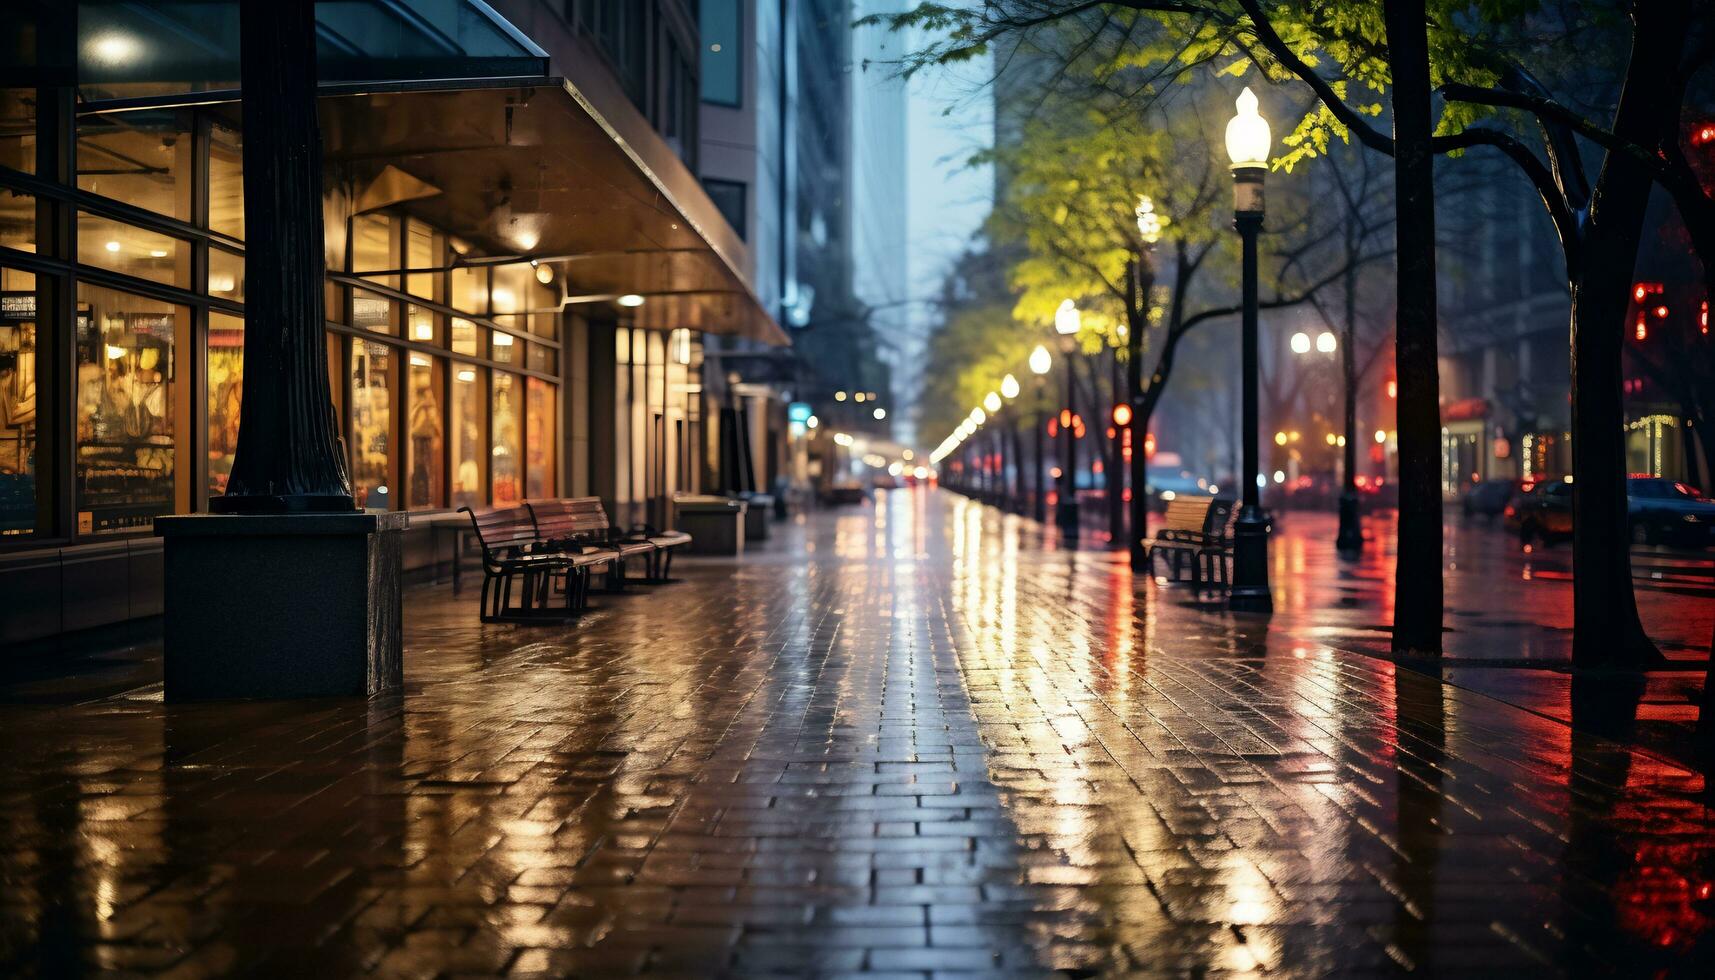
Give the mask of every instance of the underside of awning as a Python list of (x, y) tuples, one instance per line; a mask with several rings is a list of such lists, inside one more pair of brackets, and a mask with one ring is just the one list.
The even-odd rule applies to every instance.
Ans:
[(644, 298), (639, 308), (612, 307), (638, 326), (659, 329), (684, 328), (784, 345), (790, 341), (758, 301), (742, 274), (744, 250), (708, 200), (676, 201), (663, 184), (566, 82), (548, 78), (521, 83), (415, 83), (323, 96), (321, 115), (329, 178), (345, 188), (355, 210), (387, 206), (440, 228), (469, 246), (460, 261), (478, 265), (532, 258), (554, 269), (570, 309), (610, 303), (625, 294)]

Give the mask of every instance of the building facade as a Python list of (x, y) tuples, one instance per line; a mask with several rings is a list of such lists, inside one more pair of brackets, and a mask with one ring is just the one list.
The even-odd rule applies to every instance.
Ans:
[[(697, 26), (689, 4), (582, 1), (320, 6), (328, 372), (359, 505), (414, 512), (406, 568), (427, 568), (437, 549), (432, 527), (461, 507), (503, 506), (538, 497), (601, 495), (617, 523), (671, 523), (673, 496), (717, 484), (723, 433), (703, 382), (706, 338), (732, 335), (763, 345), (787, 340), (755, 296), (747, 248), (696, 180)], [(0, 642), (36, 640), (158, 614), (162, 571), (154, 517), (205, 510), (230, 472), (243, 390), (244, 291), (243, 106), (236, 89), (237, 3), (27, 3), (6, 31), (10, 63), (0, 87)]]

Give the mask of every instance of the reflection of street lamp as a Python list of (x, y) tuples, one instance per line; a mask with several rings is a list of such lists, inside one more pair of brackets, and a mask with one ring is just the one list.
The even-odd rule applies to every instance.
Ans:
[(1047, 348), (1039, 343), (1029, 357), (1029, 368), (1036, 378), (1035, 385), (1038, 414), (1034, 424), (1034, 462), (1031, 486), (1034, 495), (1033, 516), (1040, 523), (1046, 521), (1044, 477), (1043, 470), (1043, 443), (1046, 420), (1043, 416), (1045, 375), (1052, 369), (1052, 358)]
[(1272, 599), (1268, 579), (1268, 520), (1260, 506), (1259, 494), (1258, 373), (1258, 334), (1257, 235), (1264, 221), (1263, 181), (1272, 142), (1268, 123), (1259, 115), (1257, 97), (1247, 86), (1236, 100), (1237, 114), (1226, 127), (1226, 145), (1233, 166), (1235, 226), (1242, 239), (1242, 402), (1243, 442), (1242, 505), (1234, 532), (1234, 571), (1229, 604), (1234, 610), (1272, 612)]
[(1066, 538), (1075, 538), (1078, 533), (1079, 521), (1074, 472), (1075, 466), (1075, 445), (1072, 428), (1068, 421), (1074, 413), (1074, 383), (1071, 354), (1076, 350), (1076, 336), (1081, 328), (1081, 316), (1073, 300), (1067, 298), (1061, 303), (1055, 313), (1055, 326), (1064, 355), (1065, 401), (1062, 427), (1063, 455), (1056, 512), (1056, 522)]

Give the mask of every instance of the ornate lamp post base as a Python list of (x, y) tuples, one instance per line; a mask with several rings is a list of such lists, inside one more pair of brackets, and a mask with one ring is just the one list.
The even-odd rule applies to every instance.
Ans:
[(1339, 527), (1336, 540), (1336, 550), (1342, 557), (1355, 558), (1362, 552), (1363, 540), (1359, 510), (1359, 501), (1355, 492), (1345, 490), (1339, 499)]
[(1249, 504), (1242, 507), (1234, 528), (1234, 564), (1233, 585), (1230, 591), (1229, 608), (1235, 611), (1272, 613), (1273, 606), (1268, 574), (1268, 542), (1271, 530), (1271, 523), (1265, 512), (1257, 505)]

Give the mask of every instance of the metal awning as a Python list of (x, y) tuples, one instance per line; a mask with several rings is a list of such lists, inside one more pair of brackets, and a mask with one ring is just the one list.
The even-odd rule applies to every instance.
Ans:
[(708, 199), (680, 200), (571, 85), (561, 79), (545, 78), (529, 83), (406, 83), (322, 96), (323, 149), (331, 178), (350, 188), (355, 208), (385, 204), (446, 231), (471, 246), (461, 261), (474, 265), (533, 259), (553, 267), (570, 303), (605, 303), (627, 293), (644, 297), (643, 306), (622, 311), (637, 326), (656, 329), (683, 328), (783, 345), (791, 342), (762, 306), (741, 273), (745, 263), (742, 247)]

